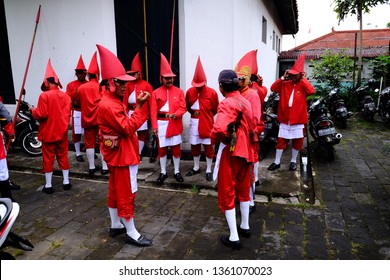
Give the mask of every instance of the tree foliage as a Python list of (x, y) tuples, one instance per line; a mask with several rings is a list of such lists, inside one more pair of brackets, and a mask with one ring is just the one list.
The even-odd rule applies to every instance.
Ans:
[[(334, 10), (337, 14), (337, 18), (339, 19), (339, 22), (344, 20), (348, 15), (357, 15), (358, 17), (358, 8), (361, 7), (362, 12), (365, 13), (369, 13), (371, 8), (381, 4), (389, 4), (390, 2), (389, 0), (334, 0), (333, 3), (335, 6)], [(359, 17), (358, 20), (360, 20)]]
[(382, 86), (386, 86), (390, 85), (390, 55), (381, 55), (370, 61), (370, 65), (372, 69), (373, 73), (373, 78), (379, 81), (383, 77), (384, 85)]

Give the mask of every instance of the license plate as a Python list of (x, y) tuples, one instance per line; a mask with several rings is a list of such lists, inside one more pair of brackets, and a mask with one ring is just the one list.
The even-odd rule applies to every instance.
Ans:
[(318, 135), (321, 136), (328, 135), (336, 133), (335, 128), (333, 127), (328, 128), (319, 130), (318, 131)]

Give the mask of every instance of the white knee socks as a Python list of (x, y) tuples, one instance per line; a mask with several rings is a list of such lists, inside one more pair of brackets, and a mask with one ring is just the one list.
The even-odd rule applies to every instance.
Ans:
[(236, 211), (234, 207), (233, 209), (225, 211), (225, 216), (229, 227), (230, 233), (229, 241), (235, 241), (239, 240), (237, 228), (236, 217)]

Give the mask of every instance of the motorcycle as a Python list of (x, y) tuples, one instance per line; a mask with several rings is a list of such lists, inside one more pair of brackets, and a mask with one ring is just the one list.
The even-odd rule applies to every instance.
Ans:
[(326, 105), (326, 99), (329, 98), (329, 93), (328, 95), (312, 101), (310, 104), (308, 111), (309, 115), (309, 131), (315, 142), (320, 146), (324, 148), (327, 154), (329, 162), (334, 160), (334, 145), (339, 144), (342, 137), (341, 133), (337, 133), (333, 122), (328, 115), (328, 111)]
[(17, 235), (11, 231), (11, 230), (20, 211), (20, 207), (18, 203), (12, 201), (8, 198), (0, 198), (0, 215), (1, 219), (0, 224), (0, 260), (15, 260), (14, 256), (7, 252), (2, 250), (7, 247), (12, 247), (26, 251), (32, 251), (34, 247), (28, 240)]
[(28, 155), (34, 157), (42, 155), (42, 142), (38, 140), (38, 132), (39, 124), (33, 117), (29, 109), (30, 105), (27, 101), (21, 100), (16, 122), (14, 126), (16, 138), (12, 145), (15, 146), (21, 147), (24, 152)]
[(341, 96), (338, 88), (334, 88), (336, 89), (332, 89), (329, 95), (327, 102), (329, 112), (333, 119), (335, 124), (340, 126), (342, 128), (346, 128), (347, 126), (347, 120), (350, 116), (350, 115), (347, 110), (344, 99)]
[(386, 87), (380, 92), (378, 102), (378, 114), (381, 119), (387, 122), (390, 122), (390, 87)]
[(263, 112), (264, 122), (264, 130), (260, 136), (260, 152), (259, 154), (261, 159), (264, 159), (273, 148), (274, 150), (278, 137), (279, 127), (279, 123), (277, 120), (277, 111), (279, 99), (279, 95), (275, 93), (271, 93), (270, 95), (265, 98), (264, 108)]
[(376, 106), (373, 98), (370, 94), (369, 91), (374, 89), (375, 81), (376, 80), (370, 79), (367, 85), (361, 86), (354, 91), (355, 95), (357, 96), (358, 102), (358, 107), (361, 111), (365, 120), (372, 121), (374, 120), (374, 115), (376, 111)]

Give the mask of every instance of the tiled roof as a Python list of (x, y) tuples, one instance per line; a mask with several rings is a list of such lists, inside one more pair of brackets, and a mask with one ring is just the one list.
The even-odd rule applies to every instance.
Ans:
[[(332, 32), (296, 47), (290, 50), (281, 52), (278, 59), (297, 59), (302, 52), (306, 51), (306, 59), (317, 59), (328, 50), (335, 53), (338, 53), (344, 49), (349, 56), (354, 56), (355, 50), (355, 36), (357, 41), (356, 54), (357, 56), (359, 49), (359, 30), (339, 31), (335, 31), (332, 27)], [(362, 56), (365, 58), (370, 58), (379, 56), (389, 54), (390, 36), (390, 29), (374, 29), (370, 30), (363, 30), (363, 43)]]

